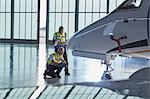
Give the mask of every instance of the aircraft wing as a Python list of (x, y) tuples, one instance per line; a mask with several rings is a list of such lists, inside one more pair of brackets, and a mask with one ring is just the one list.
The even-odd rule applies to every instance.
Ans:
[(124, 95), (131, 96), (136, 96), (148, 99), (150, 98), (150, 76), (149, 78), (150, 74), (150, 67), (146, 67), (146, 68), (141, 69), (132, 74), (129, 78), (130, 79), (122, 80), (110, 80), (106, 81), (94, 82), (86, 82), (72, 83), (68, 85), (77, 85), (86, 86), (97, 87), (106, 88), (119, 93)]
[(75, 50), (73, 51), (72, 52), (72, 53), (74, 56), (78, 56), (91, 58), (100, 59), (106, 60), (106, 55), (101, 53), (90, 52), (82, 51)]

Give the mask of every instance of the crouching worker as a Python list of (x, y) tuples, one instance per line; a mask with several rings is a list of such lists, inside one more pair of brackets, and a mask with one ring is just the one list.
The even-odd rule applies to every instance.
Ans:
[(66, 62), (63, 57), (64, 52), (64, 48), (63, 47), (59, 47), (56, 52), (50, 55), (47, 62), (47, 70), (46, 68), (44, 75), (43, 73), (45, 79), (47, 74), (48, 75), (52, 77), (53, 78), (58, 77), (56, 78), (61, 78), (61, 76), (59, 75), (62, 69), (62, 68), (67, 66), (66, 63)]

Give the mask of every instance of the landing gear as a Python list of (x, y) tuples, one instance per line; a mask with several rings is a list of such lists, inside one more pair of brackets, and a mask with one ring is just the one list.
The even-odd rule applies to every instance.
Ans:
[(112, 79), (112, 76), (110, 72), (108, 72), (104, 71), (104, 72), (101, 79), (104, 80), (108, 80)]
[(108, 64), (106, 60), (105, 60), (100, 64), (105, 64), (106, 65), (106, 69), (103, 74), (101, 79), (104, 80), (108, 80), (112, 79), (111, 71), (115, 70), (111, 67), (111, 64)]
[(114, 70), (111, 66), (112, 65), (105, 60), (101, 62), (101, 64), (105, 64), (106, 65), (106, 69), (105, 72), (110, 72)]

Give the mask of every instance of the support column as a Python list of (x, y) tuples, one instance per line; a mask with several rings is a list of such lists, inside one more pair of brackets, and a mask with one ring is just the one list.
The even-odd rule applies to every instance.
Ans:
[(14, 0), (11, 0), (11, 41), (13, 41), (14, 37)]
[(40, 31), (40, 0), (38, 0), (38, 16), (37, 29), (37, 42), (39, 45), (39, 41)]
[(49, 0), (47, 0), (47, 6), (46, 19), (46, 45), (48, 43), (49, 33)]
[(79, 16), (79, 0), (76, 0), (75, 5), (75, 32), (79, 31), (78, 30), (78, 26)]
[(109, 11), (109, 0), (107, 0), (107, 11), (106, 11), (108, 15)]

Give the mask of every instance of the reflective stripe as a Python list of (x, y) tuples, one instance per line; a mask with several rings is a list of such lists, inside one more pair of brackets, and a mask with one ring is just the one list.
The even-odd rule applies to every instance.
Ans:
[(59, 44), (64, 44), (66, 41), (66, 33), (64, 33), (56, 32), (54, 35), (53, 39), (59, 42), (57, 43)]
[(56, 53), (52, 54), (51, 53), (50, 57), (49, 57), (47, 62), (49, 65), (52, 64), (52, 60), (57, 64), (61, 63), (61, 60), (63, 60), (63, 55), (60, 55)]
[(65, 42), (58, 42), (58, 44), (65, 44)]

